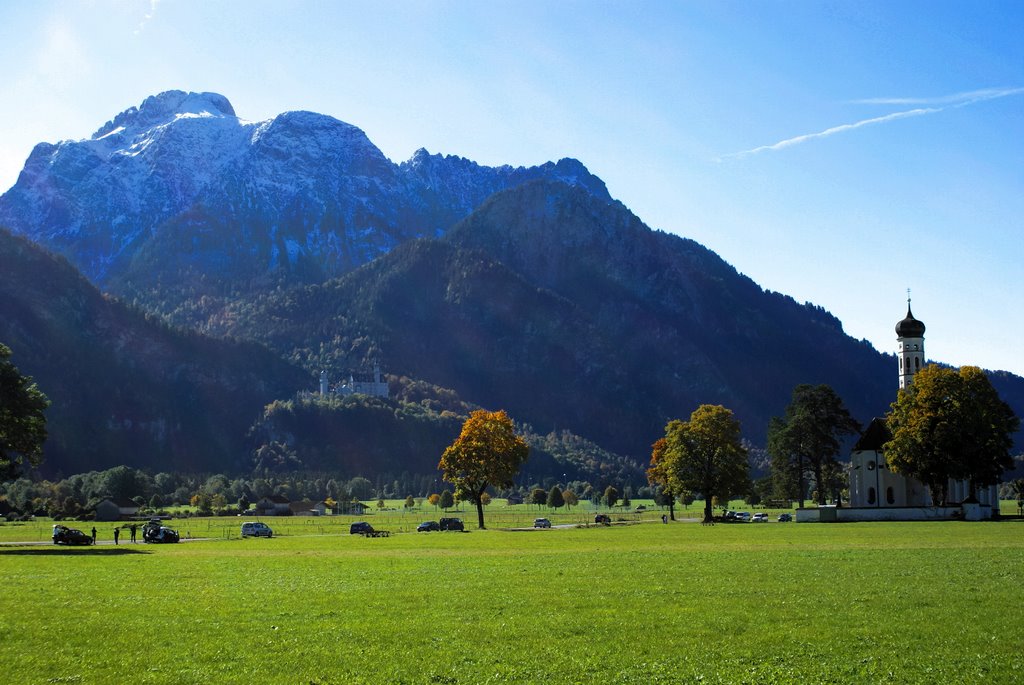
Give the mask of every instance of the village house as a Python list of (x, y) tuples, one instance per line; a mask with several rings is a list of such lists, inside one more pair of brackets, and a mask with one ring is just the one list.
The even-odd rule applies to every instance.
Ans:
[(121, 499), (115, 500), (107, 498), (96, 505), (95, 514), (95, 520), (100, 521), (113, 521), (126, 520), (138, 515), (139, 509), (139, 505), (132, 501), (127, 499)]

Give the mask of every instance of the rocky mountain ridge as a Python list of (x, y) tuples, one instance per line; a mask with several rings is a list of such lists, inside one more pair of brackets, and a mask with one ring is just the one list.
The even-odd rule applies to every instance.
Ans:
[(608, 198), (604, 183), (571, 158), (535, 167), (484, 167), (462, 158), (417, 151), (409, 161), (394, 165), (359, 129), (326, 115), (302, 111), (286, 112), (262, 123), (239, 119), (229, 101), (219, 94), (167, 91), (117, 115), (88, 139), (36, 145), (15, 185), (0, 198), (0, 224), (68, 257), (91, 281), (115, 293), (137, 293), (151, 288), (156, 263), (165, 281), (170, 271), (183, 280), (202, 278), (212, 284), (264, 281), (270, 276), (310, 283), (340, 274), (369, 261), (409, 238), (440, 235), (494, 192), (534, 178), (556, 179)]

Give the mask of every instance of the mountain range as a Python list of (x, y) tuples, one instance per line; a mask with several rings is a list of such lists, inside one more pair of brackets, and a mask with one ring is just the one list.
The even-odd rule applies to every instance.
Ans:
[[(610, 451), (645, 462), (667, 419), (685, 417), (700, 403), (721, 403), (737, 412), (749, 440), (761, 444), (770, 417), (781, 413), (798, 383), (830, 383), (862, 423), (885, 412), (896, 391), (896, 359), (846, 335), (839, 320), (820, 308), (762, 288), (695, 241), (649, 229), (578, 161), (567, 159), (530, 168), (484, 167), (463, 158), (417, 152), (409, 162), (394, 165), (356, 128), (324, 115), (294, 111), (257, 124), (242, 121), (222, 95), (173, 91), (152, 97), (112, 119), (87, 140), (37, 145), (14, 187), (0, 198), (0, 224), (71, 261), (45, 257), (24, 241), (6, 235), (0, 257), (16, 264), (50, 261), (62, 280), (73, 279), (72, 264), (88, 278), (107, 318), (141, 318), (161, 332), (202, 347), (210, 402), (193, 407), (217, 421), (241, 391), (252, 403), (233, 407), (253, 420), (261, 405), (313, 386), (312, 379), (322, 368), (335, 378), (379, 360), (393, 378), (407, 377), (444, 390), (473, 405), (504, 409), (540, 433), (568, 430)], [(118, 325), (94, 333), (97, 352), (113, 346), (131, 368), (185, 368), (188, 358), (131, 357), (134, 346), (118, 344)], [(36, 265), (9, 277), (26, 312), (54, 295)], [(47, 332), (30, 339), (43, 357), (21, 360), (47, 391), (40, 369), (65, 370), (73, 357), (61, 358)], [(61, 409), (62, 420), (108, 425), (114, 404), (97, 397)], [(1019, 415), (1024, 409), (1024, 378), (997, 372), (992, 381)], [(90, 327), (75, 302), (49, 315), (66, 328)], [(139, 382), (135, 402), (155, 402), (156, 388)], [(0, 341), (5, 341), (16, 315), (3, 310)], [(896, 322), (903, 313), (883, 306), (878, 315)], [(112, 463), (128, 463), (119, 447), (108, 451)], [(164, 391), (169, 411), (183, 399)], [(99, 296), (98, 288), (132, 305)], [(230, 424), (246, 432), (240, 414)]]

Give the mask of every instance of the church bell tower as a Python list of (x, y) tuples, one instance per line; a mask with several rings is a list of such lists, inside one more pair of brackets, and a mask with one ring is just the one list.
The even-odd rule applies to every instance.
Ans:
[(904, 389), (910, 386), (914, 374), (925, 365), (924, 346), (924, 337), (925, 327), (924, 323), (916, 319), (911, 312), (909, 292), (908, 290), (908, 311), (906, 317), (897, 323), (895, 328), (898, 342), (899, 374), (899, 388)]

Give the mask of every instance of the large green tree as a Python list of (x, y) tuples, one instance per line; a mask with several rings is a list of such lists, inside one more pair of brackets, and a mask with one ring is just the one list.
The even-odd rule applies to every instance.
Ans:
[(43, 446), (47, 436), (45, 412), (50, 403), (30, 377), (24, 376), (10, 360), (12, 351), (0, 342), (0, 482), (13, 481), (27, 466), (36, 467), (42, 462)]
[(529, 455), (529, 447), (523, 439), (515, 434), (513, 422), (504, 411), (491, 412), (476, 409), (463, 424), (461, 434), (443, 453), (438, 468), (443, 471), (443, 478), (456, 486), (457, 490), (468, 497), (478, 508), (478, 528), (485, 529), (482, 496), (488, 486), (511, 487), (515, 476)]
[(554, 485), (548, 494), (546, 501), (547, 507), (554, 509), (560, 508), (566, 504), (561, 490), (558, 485)]
[(740, 425), (730, 410), (722, 406), (704, 404), (695, 410), (688, 421), (672, 420), (666, 426), (664, 460), (670, 486), (674, 492), (697, 491), (703, 494), (705, 502), (704, 522), (713, 521), (712, 500), (715, 496), (727, 501), (731, 496), (744, 494), (749, 482), (749, 464), (746, 450), (741, 442)]
[(838, 457), (843, 436), (858, 433), (862, 427), (852, 418), (841, 399), (830, 386), (802, 384), (795, 387), (783, 418), (773, 418), (769, 425), (768, 436), (768, 451), (772, 458), (773, 478), (777, 488), (784, 489), (795, 480), (800, 504), (802, 508), (806, 492), (804, 475), (812, 475), (816, 486), (818, 505), (825, 504), (830, 487), (825, 476), (839, 469)]
[(976, 487), (997, 484), (1004, 470), (1013, 467), (1011, 451), (1014, 434), (1020, 426), (1019, 419), (993, 388), (985, 373), (977, 367), (965, 366), (958, 370), (928, 365), (915, 374), (911, 386), (900, 391), (887, 416), (887, 424), (893, 438), (884, 447), (888, 464), (893, 470), (918, 479), (928, 487), (934, 504), (945, 504), (947, 497), (947, 484), (950, 479), (969, 481), (973, 499)]

